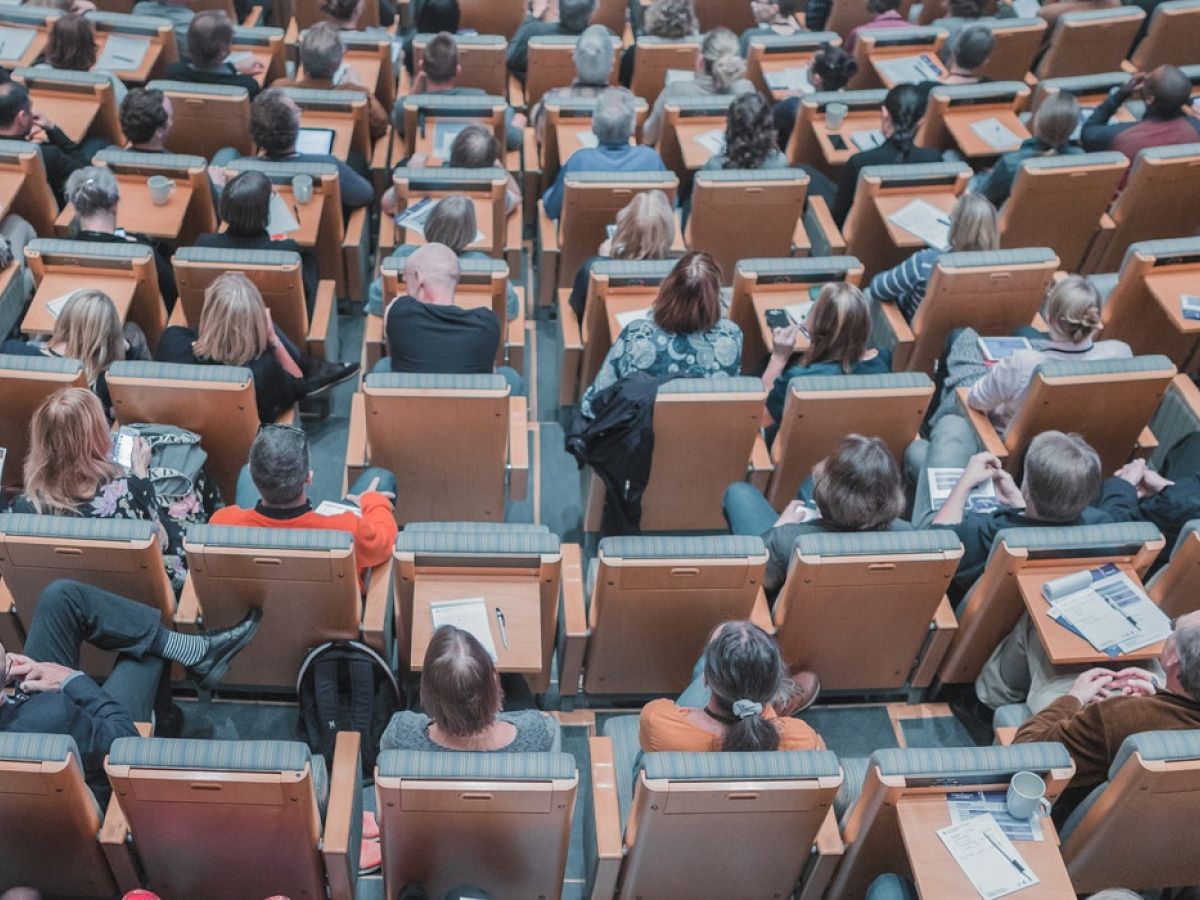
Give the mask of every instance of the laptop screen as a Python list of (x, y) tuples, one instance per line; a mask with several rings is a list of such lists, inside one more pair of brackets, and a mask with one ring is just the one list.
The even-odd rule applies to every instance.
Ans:
[(296, 144), (296, 151), (301, 154), (307, 154), (330, 155), (332, 152), (335, 133), (332, 129), (320, 128), (300, 128)]

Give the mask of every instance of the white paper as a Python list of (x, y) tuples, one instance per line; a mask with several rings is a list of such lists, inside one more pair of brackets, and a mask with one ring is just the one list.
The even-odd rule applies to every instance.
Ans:
[(708, 150), (713, 154), (719, 154), (724, 152), (725, 148), (725, 134), (723, 129), (715, 128), (708, 131), (696, 135), (694, 139), (696, 143)]
[(939, 830), (937, 834), (980, 895), (986, 900), (1004, 896), (1039, 883), (1040, 879), (1035, 875), (991, 815), (985, 814)]
[(926, 201), (918, 199), (909, 203), (889, 216), (889, 221), (923, 241), (930, 247), (941, 250), (947, 249), (949, 242), (948, 236), (950, 224), (949, 215)]
[(789, 305), (783, 308), (796, 324), (804, 324), (815, 302), (811, 299)]
[(110, 33), (103, 50), (92, 69), (110, 71), (130, 71), (139, 68), (151, 43), (149, 39)]
[(1056, 620), (1062, 619), (1070, 623), (1071, 628), (1079, 633), (1098, 650), (1103, 652), (1135, 637), (1138, 632), (1137, 626), (1124, 617), (1122, 612), (1112, 606), (1101, 595), (1089, 588), (1057, 600), (1049, 609), (1048, 614)]
[(985, 361), (997, 361), (1007, 358), (1019, 350), (1032, 349), (1032, 345), (1028, 339), (1023, 337), (1001, 336), (997, 337), (978, 337), (978, 344), (985, 357)]
[(665, 75), (665, 84), (668, 85), (677, 82), (686, 82), (695, 80), (695, 72), (690, 70), (667, 69)]
[(298, 132), (295, 147), (296, 152), (305, 154), (328, 155), (332, 154), (335, 133), (332, 129), (320, 128), (300, 128)]
[(346, 504), (325, 500), (320, 503), (314, 510), (316, 514), (324, 516), (338, 516), (350, 511), (361, 519), (362, 513), (361, 508), (350, 504)]
[(649, 307), (641, 309), (628, 311), (616, 314), (615, 318), (620, 327), (623, 329), (633, 322), (648, 319), (651, 311)]
[(459, 133), (465, 129), (470, 123), (466, 122), (440, 122), (435, 124), (433, 157), (443, 160), (449, 160), (452, 146)]
[(255, 58), (254, 54), (249, 51), (236, 51), (231, 53), (225, 58), (224, 62), (235, 67), (239, 64), (253, 62)]
[(982, 140), (992, 148), (1001, 151), (1018, 147), (1022, 141), (1021, 137), (1010, 130), (996, 116), (970, 123), (970, 129)]
[(287, 234), (299, 230), (300, 225), (296, 215), (279, 194), (273, 192), (269, 207), (269, 220), (267, 226), (267, 233), (272, 236)]
[(450, 625), (466, 631), (476, 638), (488, 653), (494, 663), (497, 658), (497, 653), (490, 626), (489, 610), (483, 597), (458, 600), (435, 602), (430, 605), (434, 631), (445, 625)]
[(1016, 819), (1007, 812), (1007, 791), (973, 791), (949, 793), (947, 798), (952, 824), (957, 824), (985, 814), (990, 814), (1009, 840), (1044, 841), (1044, 836), (1039, 816), (1029, 819)]
[(1091, 116), (1096, 107), (1085, 107), (1081, 106), (1079, 109), (1079, 117), (1078, 122), (1069, 139), (1076, 142), (1080, 140), (1083, 125)]
[(1035, 18), (1039, 15), (1040, 7), (1038, 0), (1013, 0), (1012, 6), (1014, 10), (1020, 18)]
[(781, 70), (767, 71), (763, 73), (767, 87), (772, 90), (785, 91), (798, 91), (804, 94), (814, 93), (816, 89), (810, 82), (808, 77), (809, 67), (806, 65), (797, 67), (788, 67)]
[(1043, 586), (1043, 594), (1051, 603), (1047, 613), (1056, 621), (1085, 638), (1098, 650), (1112, 656), (1139, 649), (1165, 639), (1171, 631), (1170, 620), (1133, 580), (1113, 564), (1106, 564), (1096, 569), (1083, 571), (1049, 582)]
[(587, 130), (581, 130), (576, 133), (576, 138), (581, 145), (585, 148), (594, 148), (598, 147), (599, 142), (597, 137), (593, 131)]
[(37, 33), (35, 29), (29, 28), (16, 28), (4, 26), (0, 26), (0, 60), (11, 61), (19, 60), (25, 54)]
[(894, 85), (905, 83), (915, 83), (940, 80), (943, 70), (929, 54), (920, 54), (915, 56), (899, 57), (874, 61), (875, 67), (879, 74), (886, 77)]
[(1200, 296), (1189, 294), (1181, 294), (1180, 298), (1182, 314), (1184, 318), (1193, 319), (1200, 319)]
[(855, 131), (850, 133), (850, 138), (855, 147), (861, 150), (867, 150), (872, 149), (883, 144), (885, 139), (881, 131), (877, 129), (870, 129), (866, 130)]
[[(931, 505), (934, 511), (940, 510), (966, 469), (951, 467), (932, 467), (927, 470)], [(999, 507), (999, 501), (996, 495), (994, 482), (989, 478), (972, 488), (965, 505), (966, 511), (985, 512)]]
[(47, 304), (47, 309), (54, 320), (58, 318), (68, 301), (77, 292), (73, 291), (51, 300)]

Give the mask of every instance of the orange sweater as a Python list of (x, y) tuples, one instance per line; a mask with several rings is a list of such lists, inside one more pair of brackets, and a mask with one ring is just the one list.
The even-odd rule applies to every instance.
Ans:
[[(686, 717), (692, 710), (678, 706), (670, 699), (656, 699), (643, 707), (640, 717), (639, 739), (642, 750), (646, 752), (676, 751), (693, 752), (712, 752), (721, 750), (722, 738), (695, 726)], [(779, 750), (805, 750), (824, 749), (823, 741), (807, 723), (795, 718), (777, 719), (773, 709), (768, 708), (764, 713), (764, 718), (775, 722), (780, 734)]]

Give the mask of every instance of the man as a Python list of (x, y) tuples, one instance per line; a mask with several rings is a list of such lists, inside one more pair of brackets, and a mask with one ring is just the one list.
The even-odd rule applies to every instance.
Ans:
[[(1136, 73), (1124, 84), (1113, 89), (1082, 126), (1081, 143), (1087, 153), (1114, 149), (1133, 161), (1143, 148), (1200, 142), (1200, 120), (1184, 112), (1190, 101), (1191, 81), (1178, 67), (1163, 64), (1149, 73)], [(1145, 113), (1139, 122), (1109, 124), (1110, 119), (1129, 98), (1139, 95), (1145, 102)]]
[(67, 178), (72, 172), (89, 164), (90, 154), (45, 117), (34, 111), (30, 94), (24, 86), (15, 82), (5, 82), (0, 85), (0, 138), (34, 143), (31, 137), (39, 133), (45, 137), (45, 142), (36, 144), (40, 149), (48, 183), (51, 187), (60, 206), (64, 205), (63, 189)]
[(949, 85), (964, 84), (975, 84), (990, 80), (979, 74), (979, 70), (986, 64), (995, 46), (995, 39), (990, 28), (983, 25), (972, 25), (960, 31), (953, 42), (948, 67), (947, 77), (942, 83)]
[[(134, 14), (164, 19), (172, 22), (179, 53), (186, 56), (188, 52), (189, 27), (196, 14), (191, 8), (190, 0), (140, 0), (133, 7)], [(246, 0), (236, 0), (240, 4)]]
[(555, 21), (555, 4), (547, 0), (534, 0), (530, 14), (514, 34), (507, 51), (507, 64), (510, 71), (524, 83), (528, 67), (528, 44), (532, 37), (551, 35), (580, 35), (588, 27), (589, 21), (596, 7), (596, 0), (559, 0), (557, 7), (557, 21)]
[(325, 513), (315, 511), (307, 493), (313, 479), (307, 435), (300, 429), (292, 426), (269, 424), (261, 428), (250, 450), (249, 463), (240, 473), (236, 495), (237, 505), (224, 507), (212, 516), (210, 524), (221, 525), (336, 530), (352, 534), (361, 588), (366, 571), (389, 561), (398, 529), (392, 512), (397, 482), (392, 474), (380, 468), (368, 468), (355, 482), (343, 503), (359, 506), (360, 513), (344, 508)]
[(663, 161), (654, 147), (629, 144), (635, 126), (635, 98), (626, 88), (607, 88), (599, 95), (593, 115), (592, 130), (599, 144), (594, 148), (583, 148), (576, 151), (561, 168), (555, 181), (542, 197), (547, 214), (551, 219), (558, 220), (562, 211), (565, 178), (569, 175), (582, 172), (626, 172), (667, 171)]
[(1193, 432), (1180, 440), (1167, 453), (1158, 472), (1148, 468), (1144, 459), (1137, 459), (1118, 470), (1113, 478), (1106, 482), (1106, 505), (1119, 520), (1149, 521), (1157, 527), (1164, 536), (1168, 549), (1173, 546), (1187, 522), (1200, 516), (1200, 432)]
[(909, 27), (909, 22), (899, 13), (900, 0), (867, 0), (867, 9), (874, 17), (870, 21), (854, 27), (847, 37), (843, 47), (847, 53), (853, 54), (858, 35), (864, 31), (887, 28), (898, 28)]
[(173, 125), (173, 109), (170, 99), (159, 89), (132, 88), (121, 103), (119, 114), (121, 129), (130, 145), (127, 150), (145, 153), (161, 154), (169, 152), (165, 147), (165, 141)]
[[(103, 802), (109, 791), (102, 764), (113, 740), (123, 736), (136, 736), (135, 721), (149, 721), (162, 676), (164, 661), (179, 663), (201, 691), (210, 691), (219, 683), (233, 657), (249, 643), (258, 628), (262, 610), (254, 609), (234, 627), (194, 636), (164, 628), (159, 609), (75, 581), (59, 580), (49, 585), (40, 596), (22, 654), (7, 654), (0, 645), (0, 732), (69, 734), (78, 746), (87, 783)], [(78, 669), (81, 643), (118, 653), (117, 662), (102, 688)], [(11, 685), (17, 690), (11, 698), (4, 689)]]
[(552, 89), (546, 92), (531, 112), (531, 118), (537, 131), (538, 141), (542, 141), (545, 124), (544, 115), (546, 103), (575, 98), (594, 98), (609, 86), (609, 76), (612, 69), (616, 50), (611, 33), (602, 25), (591, 25), (581, 34), (572, 54), (577, 74), (571, 85)]
[(281, 78), (272, 83), (272, 87), (292, 87), (306, 89), (351, 91), (366, 95), (371, 141), (377, 140), (387, 133), (389, 121), (387, 112), (371, 90), (364, 85), (358, 71), (352, 66), (343, 66), (344, 50), (339, 30), (329, 22), (318, 22), (306, 31), (300, 45), (300, 66), (303, 74), (291, 79)]
[(188, 61), (180, 60), (167, 66), (164, 74), (167, 79), (185, 82), (228, 86), (245, 87), (252, 101), (262, 88), (254, 76), (266, 70), (263, 63), (255, 59), (242, 60), (233, 65), (225, 61), (232, 51), (233, 26), (225, 12), (210, 10), (195, 15), (188, 27)]

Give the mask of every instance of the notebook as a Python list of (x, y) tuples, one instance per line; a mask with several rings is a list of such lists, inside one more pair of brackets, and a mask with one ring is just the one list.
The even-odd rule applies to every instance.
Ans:
[(494, 662), (498, 658), (491, 630), (487, 605), (483, 597), (436, 602), (430, 604), (431, 615), (434, 631), (447, 624), (468, 632), (479, 641)]
[(139, 69), (151, 43), (149, 39), (109, 33), (102, 52), (92, 67), (93, 71), (129, 71)]

